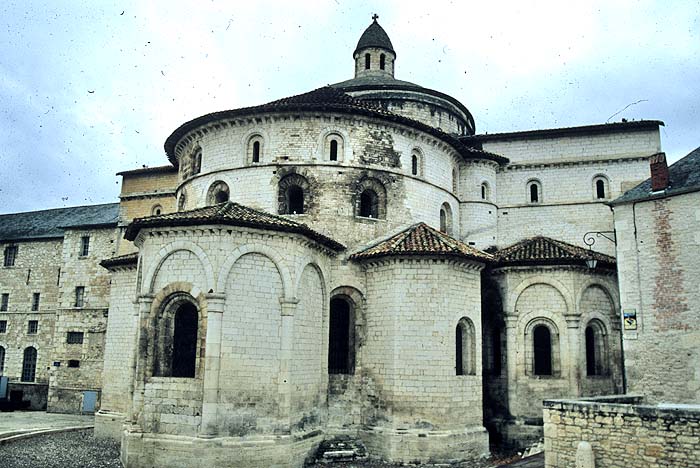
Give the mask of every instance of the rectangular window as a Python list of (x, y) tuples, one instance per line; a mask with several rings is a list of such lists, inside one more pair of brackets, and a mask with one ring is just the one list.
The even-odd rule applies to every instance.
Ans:
[(77, 307), (84, 307), (84, 294), (85, 290), (84, 286), (79, 286), (75, 288), (75, 301), (74, 306)]
[(37, 311), (39, 310), (40, 298), (40, 293), (33, 293), (31, 310), (33, 311)]
[(73, 368), (79, 368), (80, 366), (80, 361), (78, 360), (69, 360), (68, 362), (68, 366), (66, 367)]
[(5, 320), (0, 320), (0, 333), (6, 333), (7, 327), (7, 321)]
[(6, 246), (4, 252), (4, 261), (3, 265), (6, 267), (14, 266), (18, 250), (18, 247), (14, 245), (10, 246)]
[(28, 323), (27, 334), (36, 334), (38, 331), (38, 321), (36, 320), (29, 320)]
[(88, 236), (83, 236), (81, 237), (80, 256), (84, 257), (88, 255), (89, 251), (89, 247), (90, 237)]
[(67, 335), (67, 343), (70, 344), (82, 344), (84, 335), (83, 332), (68, 332)]
[(3, 293), (0, 297), (0, 311), (6, 311), (8, 310), (9, 302), (9, 293)]

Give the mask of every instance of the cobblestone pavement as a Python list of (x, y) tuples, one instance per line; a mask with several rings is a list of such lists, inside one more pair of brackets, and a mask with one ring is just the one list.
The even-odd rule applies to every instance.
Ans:
[(122, 468), (119, 459), (119, 442), (103, 439), (95, 439), (92, 435), (92, 429), (62, 433), (54, 433), (11, 442), (0, 446), (0, 466), (4, 468)]

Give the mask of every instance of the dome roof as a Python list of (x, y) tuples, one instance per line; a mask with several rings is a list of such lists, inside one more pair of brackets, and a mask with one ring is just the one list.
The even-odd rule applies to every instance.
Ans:
[(396, 55), (392, 43), (384, 29), (377, 23), (377, 18), (375, 14), (374, 20), (361, 36), (355, 49), (354, 54), (363, 49), (373, 47), (385, 49)]

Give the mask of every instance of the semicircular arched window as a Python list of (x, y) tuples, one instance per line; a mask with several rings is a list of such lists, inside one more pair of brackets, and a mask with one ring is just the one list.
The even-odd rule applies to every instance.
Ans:
[(325, 137), (323, 145), (324, 149), (324, 159), (332, 162), (339, 161), (343, 161), (344, 149), (344, 140), (340, 134), (336, 133), (330, 133)]
[(607, 177), (600, 175), (593, 178), (593, 185), (594, 199), (606, 199), (610, 197), (609, 184)]
[(278, 186), (278, 214), (296, 215), (306, 213), (310, 204), (309, 195), (309, 184), (306, 178), (299, 174), (289, 174), (281, 179)]
[(207, 205), (211, 205), (223, 203), (229, 201), (230, 195), (229, 187), (225, 182), (221, 181), (217, 181), (212, 184), (208, 190), (207, 195)]
[(257, 134), (253, 134), (248, 140), (247, 149), (246, 151), (247, 155), (246, 159), (249, 164), (257, 164), (263, 162), (263, 157), (264, 141), (261, 135)]
[(380, 181), (371, 178), (361, 180), (356, 189), (355, 212), (358, 217), (378, 219), (385, 219), (386, 215), (386, 205), (387, 199), (386, 190)]
[(537, 180), (530, 180), (527, 184), (527, 197), (528, 203), (533, 204), (537, 204), (542, 203), (543, 198), (542, 189), (541, 183)]

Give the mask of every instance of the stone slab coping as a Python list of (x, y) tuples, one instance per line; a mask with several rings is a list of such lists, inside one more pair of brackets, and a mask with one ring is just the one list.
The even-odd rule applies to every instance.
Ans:
[(642, 417), (686, 417), (692, 419), (700, 419), (700, 404), (685, 404), (663, 403), (656, 405), (642, 404), (645, 396), (637, 394), (613, 395), (576, 399), (556, 399), (543, 401), (543, 408), (548, 409), (570, 411), (608, 412), (613, 413), (635, 415)]

